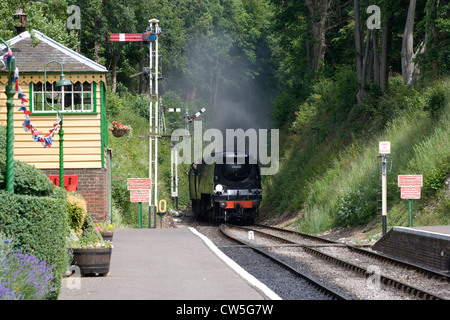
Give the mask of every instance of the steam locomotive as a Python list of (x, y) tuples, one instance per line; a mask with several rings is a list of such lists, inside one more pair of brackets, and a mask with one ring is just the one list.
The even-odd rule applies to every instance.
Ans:
[(201, 217), (207, 218), (211, 221), (218, 222), (226, 222), (251, 224), (259, 214), (259, 206), (262, 199), (262, 195), (260, 171), (259, 165), (254, 161), (248, 152), (223, 152), (218, 154), (213, 154), (199, 161), (192, 164), (188, 173), (190, 197), (194, 213)]

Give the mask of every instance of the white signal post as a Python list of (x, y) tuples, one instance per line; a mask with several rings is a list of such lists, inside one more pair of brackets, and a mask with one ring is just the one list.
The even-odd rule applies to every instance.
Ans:
[[(149, 81), (150, 95), (150, 104), (149, 129), (150, 133), (149, 140), (149, 178), (152, 185), (148, 192), (149, 192), (149, 229), (151, 226), (151, 209), (154, 208), (154, 226), (156, 229), (156, 216), (158, 208), (158, 177), (157, 173), (158, 145), (158, 137), (159, 133), (158, 128), (158, 64), (158, 38), (161, 31), (159, 27), (159, 20), (155, 19), (148, 20), (150, 24), (145, 33), (138, 34), (118, 33), (110, 34), (110, 41), (129, 42), (135, 42), (142, 41), (149, 42), (149, 51), (150, 55), (149, 72), (150, 77)], [(155, 191), (152, 199), (152, 189)], [(138, 74), (144, 73), (147, 71), (145, 70)]]
[(382, 162), (382, 231), (383, 235), (385, 235), (387, 231), (387, 156), (390, 152), (390, 142), (386, 141), (382, 141), (380, 142), (379, 143), (379, 153), (381, 154)]
[[(156, 229), (156, 216), (158, 205), (158, 173), (157, 169), (158, 147), (158, 110), (159, 112), (158, 105), (158, 46), (159, 20), (155, 19), (149, 20), (151, 33), (152, 31), (157, 35), (155, 40), (149, 42), (150, 77), (149, 81), (150, 97), (150, 105), (149, 128), (150, 132), (149, 143), (149, 178), (151, 179), (153, 186), (154, 196), (152, 199), (152, 194), (149, 190), (149, 228), (151, 228), (151, 216), (152, 206), (154, 209), (154, 226)], [(154, 178), (153, 175), (153, 170), (154, 172)]]

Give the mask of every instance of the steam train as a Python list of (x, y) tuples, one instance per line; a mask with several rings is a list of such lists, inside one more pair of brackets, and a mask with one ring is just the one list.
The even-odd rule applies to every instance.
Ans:
[(199, 217), (208, 218), (210, 221), (251, 224), (259, 214), (259, 206), (262, 199), (262, 195), (260, 171), (259, 165), (254, 162), (248, 152), (221, 152), (223, 153), (213, 154), (208, 157), (196, 162), (191, 165), (188, 173), (189, 183), (190, 198), (192, 202), (192, 209)]

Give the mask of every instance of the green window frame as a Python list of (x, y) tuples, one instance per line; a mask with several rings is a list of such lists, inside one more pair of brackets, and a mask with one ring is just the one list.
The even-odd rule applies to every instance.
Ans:
[(47, 90), (45, 93), (45, 87), (43, 83), (39, 82), (35, 84), (31, 82), (30, 85), (30, 111), (34, 114), (55, 114), (57, 113), (44, 102), (44, 97), (46, 97), (48, 103), (63, 114), (97, 114), (97, 87), (95, 82), (90, 83), (86, 82), (77, 82), (69, 86), (56, 88), (54, 83), (47, 82)]

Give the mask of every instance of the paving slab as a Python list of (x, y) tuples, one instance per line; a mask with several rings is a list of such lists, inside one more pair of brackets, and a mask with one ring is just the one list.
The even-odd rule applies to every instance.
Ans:
[(192, 228), (165, 228), (161, 229), (119, 229), (114, 231), (113, 248), (109, 273), (102, 277), (73, 276), (63, 279), (59, 300), (228, 300), (251, 300), (280, 299), (277, 295), (230, 260), (205, 237)]

